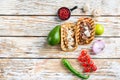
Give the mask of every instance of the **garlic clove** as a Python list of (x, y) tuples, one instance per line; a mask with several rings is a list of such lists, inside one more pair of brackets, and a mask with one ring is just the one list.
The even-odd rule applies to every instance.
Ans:
[(90, 8), (89, 4), (85, 4), (83, 7), (83, 12), (86, 12), (90, 10)]

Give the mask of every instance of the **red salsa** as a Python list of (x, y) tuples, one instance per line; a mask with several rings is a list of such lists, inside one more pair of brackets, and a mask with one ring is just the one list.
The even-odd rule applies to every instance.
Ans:
[(65, 7), (61, 7), (58, 11), (58, 16), (61, 20), (65, 20), (69, 19), (69, 18), (71, 14), (70, 10), (69, 9)]

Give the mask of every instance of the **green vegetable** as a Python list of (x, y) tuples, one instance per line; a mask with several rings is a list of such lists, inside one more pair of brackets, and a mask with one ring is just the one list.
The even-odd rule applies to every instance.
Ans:
[(88, 76), (84, 75), (83, 75), (75, 69), (74, 69), (70, 63), (67, 59), (62, 59), (62, 62), (67, 69), (72, 72), (72, 73), (80, 78), (84, 79), (88, 79), (89, 78), (89, 74)]
[(95, 26), (96, 30), (95, 28), (95, 34), (98, 35), (102, 35), (104, 32), (104, 26), (100, 24), (96, 24)]
[(51, 31), (49, 34), (47, 39), (48, 43), (48, 44), (52, 45), (56, 45), (60, 43), (60, 27), (62, 26), (58, 25), (52, 30)]

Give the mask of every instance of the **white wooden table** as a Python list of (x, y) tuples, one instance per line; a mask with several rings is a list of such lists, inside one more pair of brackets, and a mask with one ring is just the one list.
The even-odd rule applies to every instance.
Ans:
[[(82, 48), (86, 48), (90, 49), (92, 43), (86, 46), (79, 46), (77, 50), (73, 52), (65, 52), (61, 51), (60, 46), (56, 46), (52, 47), (47, 44), (46, 39), (47, 36), (50, 30), (52, 30), (56, 25), (61, 24), (65, 22), (75, 22), (81, 17), (91, 17), (92, 11), (99, 8), (102, 10), (101, 16), (99, 17), (94, 18), (95, 22), (98, 23), (103, 24), (105, 27), (105, 33), (101, 36), (96, 36), (95, 40), (100, 39), (106, 42), (106, 46), (105, 50), (98, 55), (91, 55), (91, 56), (95, 62), (98, 67), (98, 69), (94, 74), (93, 72), (88, 80), (120, 80), (120, 0), (3, 0), (1, 1), (0, 2), (0, 80), (78, 80), (80, 79), (73, 75), (62, 66), (61, 62), (61, 58), (68, 58), (68, 59), (76, 69), (81, 70), (76, 58), (77, 58)], [(70, 8), (71, 8), (77, 5), (78, 9), (74, 10), (70, 19), (66, 21), (59, 21), (56, 15), (57, 11), (59, 8), (64, 6)], [(88, 12), (84, 13), (80, 10), (86, 3), (90, 5), (90, 9)]]

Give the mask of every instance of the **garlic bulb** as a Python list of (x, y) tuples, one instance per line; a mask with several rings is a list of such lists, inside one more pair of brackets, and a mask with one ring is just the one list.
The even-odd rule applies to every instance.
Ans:
[(89, 4), (85, 4), (83, 7), (83, 12), (86, 12), (90, 10), (90, 8)]
[(97, 17), (101, 15), (101, 10), (99, 9), (95, 9), (92, 11), (92, 15), (95, 17)]

